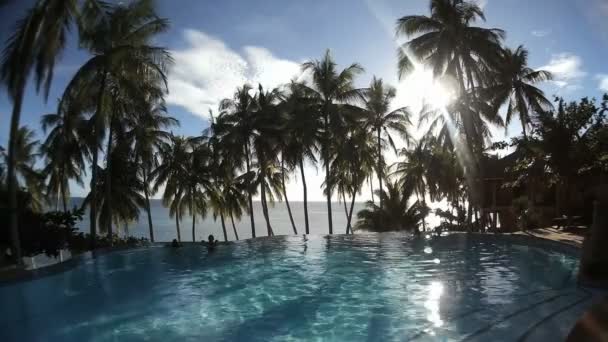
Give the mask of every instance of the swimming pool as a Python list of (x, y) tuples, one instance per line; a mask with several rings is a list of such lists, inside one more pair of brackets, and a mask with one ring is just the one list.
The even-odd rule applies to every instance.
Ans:
[(575, 285), (577, 255), (542, 245), (533, 240), (504, 238), (499, 236), (458, 234), (439, 238), (417, 239), (397, 234), (371, 234), (367, 235), (320, 237), (291, 236), (241, 241), (228, 246), (222, 246), (210, 254), (202, 245), (187, 245), (177, 250), (160, 246), (112, 253), (80, 262), (76, 267), (61, 273), (25, 282), (0, 285), (0, 341), (275, 341), (298, 340), (348, 341), (467, 340), (475, 341), (562, 340), (579, 316), (592, 302), (593, 294)]

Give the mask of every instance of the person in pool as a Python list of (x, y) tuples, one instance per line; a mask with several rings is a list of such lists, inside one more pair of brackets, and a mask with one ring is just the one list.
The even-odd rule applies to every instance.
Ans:
[(173, 239), (172, 244), (171, 242), (171, 247), (173, 248), (177, 248), (181, 247), (181, 246), (177, 240), (178, 239)]
[(208, 236), (208, 241), (204, 242), (207, 246), (209, 250), (214, 250), (218, 243), (217, 239), (216, 241), (214, 237), (212, 234)]

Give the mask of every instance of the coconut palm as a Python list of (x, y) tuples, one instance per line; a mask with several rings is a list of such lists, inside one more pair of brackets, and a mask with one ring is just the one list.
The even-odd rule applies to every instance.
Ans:
[(7, 156), (7, 176), (10, 217), (9, 224), (11, 235), (12, 249), (17, 260), (21, 263), (21, 251), (18, 232), (17, 213), (16, 155), (16, 141), (20, 127), (20, 121), (22, 105), (27, 82), (33, 71), (37, 92), (42, 88), (47, 99), (53, 77), (54, 66), (66, 43), (69, 30), (73, 20), (78, 17), (79, 27), (85, 27), (96, 14), (101, 6), (97, 0), (85, 0), (81, 11), (76, 0), (38, 0), (16, 24), (14, 30), (7, 41), (0, 62), (0, 81), (6, 88), (13, 105), (11, 118)]
[[(315, 155), (318, 151), (318, 143), (320, 139), (319, 133), (321, 128), (314, 97), (308, 95), (304, 86), (296, 81), (292, 81), (288, 86), (288, 92), (282, 104), (282, 111), (284, 114), (284, 123), (283, 136), (280, 141), (282, 161), (288, 170), (295, 170), (295, 168), (299, 168), (303, 191), (303, 201), (305, 230), (306, 234), (310, 233), (309, 225), (307, 187), (304, 166), (305, 161), (309, 161), (312, 165), (316, 164), (317, 160)], [(295, 224), (293, 224), (295, 234), (297, 234)], [(284, 195), (287, 201), (286, 192)]]
[[(253, 96), (251, 94), (252, 89), (250, 85), (246, 84), (237, 89), (232, 98), (222, 100), (220, 104), (220, 117), (222, 117), (221, 124), (216, 128), (215, 133), (225, 146), (231, 150), (231, 154), (234, 161), (238, 161), (241, 165), (244, 160), (246, 173), (250, 175), (252, 162), (251, 158), (252, 154), (252, 137), (254, 133), (253, 122), (253, 114), (255, 103)], [(252, 237), (256, 237), (252, 198), (255, 193), (255, 187), (251, 186), (248, 189), (248, 195), (249, 213), (251, 225)]]
[(521, 45), (515, 50), (505, 48), (497, 66), (498, 73), (497, 82), (484, 90), (489, 96), (493, 96), (496, 100), (496, 106), (501, 106), (504, 102), (508, 103), (505, 121), (505, 125), (509, 124), (516, 113), (521, 123), (524, 137), (527, 138), (527, 129), (531, 123), (530, 110), (539, 113), (553, 108), (551, 102), (547, 100), (542, 90), (534, 86), (536, 83), (552, 79), (551, 73), (543, 70), (533, 70), (528, 65), (528, 51)]
[(162, 198), (163, 204), (169, 208), (170, 218), (175, 217), (178, 242), (181, 241), (181, 236), (179, 223), (185, 212), (187, 203), (182, 202), (183, 194), (183, 190), (180, 186), (180, 181), (187, 177), (184, 167), (188, 162), (189, 157), (190, 141), (183, 137), (170, 135), (170, 142), (163, 142), (159, 147), (160, 164), (154, 169), (150, 175), (150, 180), (154, 182), (152, 193), (157, 192), (161, 186), (165, 186)]
[[(366, 208), (357, 214), (358, 220), (355, 226), (355, 230), (362, 230), (378, 232), (395, 231), (418, 231), (421, 222), (428, 212), (428, 208), (418, 201), (410, 203), (414, 187), (410, 186), (403, 187), (397, 183), (391, 182), (386, 182), (386, 191), (381, 192), (377, 190), (376, 195), (383, 198), (384, 207), (382, 209), (374, 203), (369, 200), (366, 204)], [(380, 224), (380, 218), (382, 218), (382, 224)]]
[[(429, 175), (431, 164), (431, 152), (426, 140), (419, 140), (412, 149), (402, 149), (400, 154), (404, 159), (404, 161), (396, 163), (394, 174), (399, 177), (397, 184), (403, 188), (407, 188), (411, 187), (421, 203), (426, 206), (426, 196), (430, 187)], [(426, 231), (426, 224), (423, 218), (423, 230)]]
[(196, 217), (200, 216), (204, 219), (207, 214), (209, 205), (208, 204), (207, 195), (212, 187), (211, 181), (212, 177), (210, 165), (212, 154), (207, 144), (198, 144), (195, 142), (191, 142), (192, 150), (189, 155), (183, 168), (184, 169), (178, 181), (178, 186), (181, 190), (182, 195), (181, 202), (185, 204), (192, 219), (192, 241), (196, 243)]
[(328, 221), (329, 233), (333, 234), (331, 199), (333, 186), (330, 181), (331, 176), (330, 167), (331, 159), (330, 152), (332, 137), (331, 127), (335, 124), (336, 121), (340, 121), (342, 112), (340, 105), (355, 100), (359, 97), (359, 92), (354, 86), (354, 80), (357, 75), (363, 72), (363, 68), (358, 64), (353, 64), (342, 70), (339, 71), (328, 49), (321, 60), (312, 60), (307, 62), (302, 65), (302, 70), (311, 74), (312, 78), (312, 86), (303, 86), (308, 96), (314, 99), (316, 110), (312, 113), (318, 113), (322, 124), (321, 155), (325, 168), (325, 191), (327, 199)]
[(151, 194), (150, 191), (150, 175), (152, 171), (158, 164), (158, 152), (164, 143), (170, 141), (171, 135), (164, 130), (170, 127), (180, 125), (177, 120), (167, 115), (166, 107), (163, 102), (154, 103), (149, 102), (144, 110), (131, 118), (134, 122), (129, 125), (133, 128), (127, 133), (127, 138), (134, 142), (134, 148), (135, 161), (139, 168), (144, 186), (145, 208), (147, 213), (149, 230), (150, 241), (154, 242), (154, 233), (149, 198)]
[(257, 160), (257, 167), (255, 179), (255, 184), (260, 187), (260, 191), (262, 208), (266, 223), (268, 235), (273, 235), (273, 230), (270, 223), (268, 208), (268, 199), (272, 203), (275, 196), (281, 198), (282, 179), (283, 175), (278, 158), (280, 151), (280, 146), (281, 132), (283, 128), (281, 114), (280, 110), (278, 105), (282, 98), (282, 94), (277, 88), (266, 92), (260, 84), (257, 93), (254, 98), (255, 108), (253, 115), (252, 125), (253, 129), (252, 144)]
[[(363, 126), (362, 127), (354, 126), (344, 139), (342, 144), (337, 144), (333, 146), (331, 168), (332, 172), (330, 180), (337, 191), (343, 197), (347, 221), (346, 234), (348, 234), (352, 231), (351, 222), (356, 196), (361, 190), (364, 183), (368, 177), (373, 171), (377, 162), (376, 148), (373, 134)], [(351, 198), (350, 209), (346, 208), (346, 198), (347, 195)]]
[[(472, 25), (479, 20), (485, 20), (484, 14), (480, 7), (475, 3), (463, 0), (430, 0), (430, 16), (412, 15), (399, 18), (397, 24), (397, 34), (414, 38), (403, 44), (398, 51), (398, 63), (400, 76), (404, 75), (415, 68), (414, 58), (431, 68), (435, 77), (449, 76), (458, 82), (458, 96), (466, 103), (473, 97), (478, 96), (475, 92), (476, 87), (486, 85), (495, 77), (492, 68), (500, 58), (502, 49), (501, 44), (504, 34), (503, 30), (478, 27)], [(480, 122), (479, 116), (486, 112), (473, 106), (467, 105), (457, 112), (466, 139), (467, 149), (475, 154), (481, 150), (478, 139)], [(413, 54), (413, 59), (409, 54)]]
[[(96, 183), (96, 173), (100, 143), (107, 128), (106, 168), (111, 175), (112, 159), (108, 157), (113, 147), (114, 129), (122, 129), (116, 126), (123, 123), (123, 118), (144, 107), (149, 99), (159, 99), (166, 89), (166, 71), (171, 62), (171, 57), (167, 50), (150, 43), (154, 36), (165, 31), (168, 27), (168, 20), (157, 17), (152, 0), (140, 0), (131, 2), (127, 5), (121, 4), (107, 8), (95, 19), (95, 24), (90, 26), (81, 33), (81, 45), (89, 50), (92, 56), (76, 73), (65, 90), (80, 89), (95, 101), (95, 109), (91, 118), (89, 140), (92, 157), (92, 184)], [(96, 202), (91, 202), (91, 234), (95, 236), (97, 223), (92, 220), (97, 214)], [(104, 191), (111, 192), (111, 179), (105, 183)], [(113, 207), (109, 204), (104, 215), (112, 216)], [(97, 191), (96, 187), (92, 186), (91, 191)], [(111, 225), (107, 229), (111, 235)], [(108, 224), (113, 220), (107, 219)]]
[[(33, 210), (38, 211), (42, 211), (45, 200), (45, 195), (43, 191), (43, 184), (44, 178), (43, 173), (35, 169), (35, 164), (39, 155), (38, 150), (40, 143), (35, 138), (34, 132), (23, 125), (17, 132), (15, 139), (15, 171), (14, 175), (16, 184), (24, 186), (31, 197), (31, 205)], [(3, 150), (1, 155), (3, 167), (7, 167), (9, 157)]]
[[(365, 112), (367, 113), (366, 124), (376, 135), (377, 143), (377, 161), (376, 172), (378, 177), (380, 193), (383, 191), (384, 166), (383, 155), (383, 134), (396, 155), (397, 151), (391, 132), (397, 133), (404, 142), (407, 147), (412, 139), (409, 129), (411, 125), (411, 112), (407, 107), (403, 107), (391, 110), (391, 104), (396, 96), (396, 89), (389, 85), (385, 85), (383, 81), (374, 76), (371, 82), (370, 87), (362, 92)], [(379, 198), (380, 202), (380, 206), (382, 209), (382, 198)]]
[[(70, 195), (69, 180), (73, 180), (81, 186), (85, 186), (82, 179), (85, 172), (85, 159), (87, 155), (86, 142), (83, 136), (85, 129), (85, 122), (80, 105), (86, 103), (72, 99), (66, 99), (62, 98), (59, 102), (57, 114), (47, 114), (42, 117), (41, 124), (44, 133), (48, 133), (45, 141), (41, 146), (41, 151), (45, 158), (46, 164), (43, 172), (47, 180), (46, 189), (48, 195), (55, 202), (56, 206), (61, 202), (63, 206), (63, 210), (67, 212), (67, 201)], [(65, 97), (73, 94), (64, 94)]]
[[(92, 197), (93, 192), (90, 192), (83, 202), (82, 207), (89, 206), (91, 201), (95, 200), (100, 211), (97, 218), (102, 229), (114, 225), (118, 228), (137, 220), (139, 216), (139, 208), (145, 207), (145, 198), (142, 196), (144, 185), (137, 171), (138, 165), (134, 162), (132, 150), (128, 141), (121, 139), (116, 145), (111, 155), (113, 167), (110, 174), (107, 168), (102, 168), (98, 166), (99, 170), (97, 171), (100, 176), (97, 180), (97, 185), (98, 189), (96, 198)], [(106, 191), (98, 191), (105, 188), (105, 183), (108, 179), (112, 179), (113, 186), (109, 198)], [(102, 214), (107, 206), (112, 205), (113, 202), (114, 214), (110, 216)], [(117, 203), (121, 205), (114, 205)]]

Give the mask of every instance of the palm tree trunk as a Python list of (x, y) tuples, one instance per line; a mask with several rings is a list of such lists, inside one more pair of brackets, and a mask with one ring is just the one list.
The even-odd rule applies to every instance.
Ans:
[(349, 213), (348, 211), (346, 197), (344, 191), (342, 194), (343, 207), (344, 205), (345, 218), (347, 219), (346, 234), (349, 234), (349, 223), (348, 221), (349, 217)]
[(22, 106), (25, 85), (25, 81), (22, 76), (18, 86), (16, 95), (14, 99), (13, 108), (11, 119), (10, 134), (8, 150), (7, 173), (9, 212), (9, 224), (11, 235), (12, 252), (18, 265), (23, 265), (18, 224), (17, 184), (15, 165), (16, 161), (16, 145)]
[(101, 127), (96, 123), (101, 121), (102, 114), (101, 113), (103, 106), (103, 96), (105, 91), (106, 79), (106, 75), (104, 71), (101, 82), (100, 91), (98, 95), (96, 112), (94, 120), (96, 121), (93, 126), (92, 138), (94, 141), (92, 154), (93, 152), (91, 179), (90, 188), (92, 201), (90, 203), (90, 226), (91, 242), (92, 248), (95, 248), (97, 235), (97, 182), (97, 169), (99, 148), (97, 138), (99, 134), (98, 129)]
[(347, 226), (347, 234), (349, 234), (349, 230), (351, 234), (352, 233), (352, 229), (351, 225), (352, 217), (354, 206), (355, 201), (356, 197), (356, 192), (357, 191), (353, 192), (350, 209), (348, 217)]
[(64, 213), (67, 213), (67, 198), (66, 193), (65, 184), (62, 184), (61, 187), (61, 193), (63, 209)]
[[(111, 200), (111, 182), (112, 176), (111, 172), (112, 166), (112, 160), (111, 155), (113, 139), (113, 121), (111, 117), (110, 118), (109, 123), (108, 140), (106, 152), (106, 179), (104, 179), (105, 190), (106, 212), (105, 214), (107, 219), (107, 231), (110, 238), (110, 244), (111, 244), (113, 232), (112, 229), (112, 206), (113, 204)], [(112, 116), (112, 113), (109, 115)]]
[(96, 241), (97, 235), (97, 178), (98, 151), (97, 145), (93, 148), (92, 165), (92, 169), (90, 187), (90, 194), (91, 198), (90, 205), (90, 214), (89, 212), (90, 220), (90, 228), (91, 240), (92, 248), (95, 248)]
[(267, 227), (267, 232), (268, 236), (272, 236), (274, 235), (273, 230), (270, 223), (268, 210), (267, 205), (266, 197), (265, 184), (265, 180), (264, 176), (262, 176), (261, 189), (261, 200), (262, 204), (263, 214), (265, 218)]
[(196, 218), (196, 213), (192, 210), (194, 210), (193, 201), (191, 201), (190, 208), (190, 212), (192, 216), (192, 241), (195, 242), (196, 242), (195, 230)]
[(179, 216), (176, 212), (175, 219), (176, 217), (176, 224), (177, 238), (178, 242), (181, 242), (181, 235), (179, 223)]
[(238, 233), (235, 225), (234, 218), (232, 213), (231, 211), (230, 216), (232, 225), (234, 234), (237, 241), (239, 240)]
[[(250, 187), (248, 190), (248, 195), (249, 213), (251, 224), (252, 238), (255, 238), (256, 236), (254, 217), (253, 208), (252, 194), (252, 190)], [(251, 173), (251, 168), (249, 154), (249, 148), (248, 144), (245, 144), (245, 148), (246, 168), (247, 174)]]
[(153, 225), (152, 221), (150, 203), (148, 189), (148, 183), (147, 176), (146, 167), (143, 167), (142, 171), (143, 175), (144, 191), (146, 205), (147, 219), (148, 217), (149, 233), (150, 240), (153, 244), (155, 242), (154, 235)]
[(326, 173), (325, 177), (327, 192), (327, 200), (328, 222), (329, 234), (332, 235), (333, 233), (332, 213), (331, 200), (331, 192), (332, 186), (330, 183), (330, 176), (329, 153), (329, 146), (330, 142), (329, 135), (329, 118), (327, 105), (326, 104), (324, 114), (324, 125), (325, 130), (324, 135), (325, 145), (323, 149), (324, 151), (325, 173)]
[(293, 218), (292, 213), (289, 202), (288, 197), (286, 192), (285, 177), (284, 161), (285, 160), (281, 159), (281, 163), (282, 173), (281, 171), (282, 180), (281, 178), (282, 184), (283, 196), (284, 196), (287, 209), (291, 224), (295, 235), (297, 235), (298, 234), (296, 226)]
[(304, 160), (300, 159), (299, 163), (301, 173), (303, 190), (303, 197), (304, 203), (303, 201), (304, 208), (305, 230), (305, 231), (307, 235), (310, 233), (309, 228), (308, 210), (307, 201), (307, 188), (305, 175), (304, 170), (304, 166), (303, 161)]
[(227, 236), (227, 232), (225, 224), (224, 215), (222, 214), (220, 214), (221, 221), (224, 238), (224, 241), (227, 242), (228, 240)]
[(375, 199), (373, 185), (373, 177), (370, 173), (369, 180), (369, 182), (371, 197), (373, 203), (375, 203)]
[[(377, 147), (378, 157), (377, 174), (379, 183), (379, 187), (380, 193), (383, 193), (383, 184), (382, 180), (383, 176), (383, 171), (382, 166), (383, 162), (381, 146), (381, 129), (379, 126), (377, 129)], [(383, 203), (382, 196), (380, 196), (379, 201), (380, 213), (382, 213), (383, 207)], [(381, 214), (379, 218), (380, 224), (382, 221), (382, 215)]]

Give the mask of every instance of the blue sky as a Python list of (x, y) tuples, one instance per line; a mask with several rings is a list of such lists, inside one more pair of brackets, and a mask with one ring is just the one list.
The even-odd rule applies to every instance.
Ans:
[[(214, 109), (221, 98), (230, 96), (236, 86), (247, 81), (253, 83), (262, 82), (265, 87), (277, 86), (295, 76), (302, 61), (319, 57), (329, 47), (341, 66), (358, 61), (367, 72), (358, 79), (357, 85), (364, 87), (374, 74), (397, 86), (394, 25), (397, 18), (404, 15), (428, 13), (428, 0), (350, 0), (268, 1), (234, 0), (212, 1), (188, 0), (157, 0), (159, 14), (172, 22), (171, 30), (158, 38), (159, 43), (172, 49), (176, 62), (170, 77), (170, 94), (167, 99), (171, 114), (180, 120), (182, 126), (173, 130), (178, 134), (197, 135), (205, 128), (208, 109)], [(542, 85), (548, 95), (560, 95), (572, 100), (584, 96), (599, 97), (608, 87), (608, 0), (485, 0), (481, 2), (488, 19), (484, 26), (501, 28), (507, 31), (507, 44), (513, 47), (523, 43), (530, 51), (530, 65), (554, 71), (557, 80)], [(43, 138), (39, 123), (40, 114), (54, 112), (58, 98), (70, 77), (87, 58), (86, 52), (78, 51), (73, 40), (56, 68), (56, 75), (48, 102), (36, 94), (33, 86), (28, 87), (21, 123), (37, 130), (39, 138)], [(6, 39), (13, 23), (33, 1), (19, 0), (0, 10), (0, 38)], [(0, 90), (0, 145), (6, 146), (11, 108), (11, 103), (5, 92)], [(407, 78), (399, 86), (398, 102), (415, 107), (417, 99), (412, 94), (420, 89)], [(310, 166), (308, 171), (312, 189), (320, 189), (323, 175)], [(293, 180), (290, 185), (290, 193), (299, 198), (299, 187)], [(509, 134), (519, 133), (519, 127), (514, 123), (509, 129)], [(321, 190), (311, 193), (313, 199), (322, 199)], [(74, 188), (73, 195), (81, 195), (87, 190)], [(497, 139), (503, 138), (504, 130), (496, 130)]]

